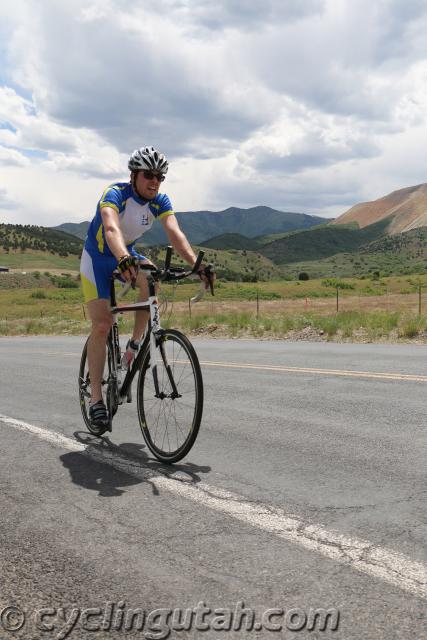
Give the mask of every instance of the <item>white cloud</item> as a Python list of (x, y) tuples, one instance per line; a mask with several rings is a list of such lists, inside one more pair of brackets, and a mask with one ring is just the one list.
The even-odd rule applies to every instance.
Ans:
[[(28, 167), (30, 163), (28, 159), (23, 154), (18, 151), (11, 149), (7, 147), (0, 146), (0, 165), (14, 166), (23, 167)], [(0, 131), (0, 141), (2, 137), (2, 131)], [(8, 133), (7, 131), (4, 133)]]
[(227, 29), (238, 30), (258, 30), (266, 24), (285, 21), (294, 22), (306, 16), (321, 13), (324, 5), (324, 0), (278, 0), (266, 0), (262, 2), (250, 1), (243, 3), (239, 0), (206, 0), (202, 3), (182, 0), (168, 0), (153, 6), (153, 10), (158, 10), (162, 14), (166, 11), (173, 19), (195, 30), (205, 29), (214, 31)]
[[(6, 209), (7, 210), (12, 210), (16, 208), (17, 207), (17, 203), (10, 196), (6, 190), (2, 188), (0, 188), (0, 210)], [(1, 222), (1, 217), (0, 220)]]
[[(60, 213), (66, 221), (82, 219), (80, 199), (89, 200), (84, 214), (89, 217), (106, 182), (127, 177), (126, 159), (135, 146), (154, 143), (172, 159), (167, 188), (178, 210), (266, 204), (284, 209), (336, 215), (359, 200), (377, 197), (390, 190), (424, 181), (422, 138), (427, 130), (427, 59), (425, 47), (427, 8), (424, 0), (360, 0), (355, 4), (344, 0), (267, 0), (263, 3), (228, 0), (161, 0), (130, 5), (122, 0), (71, 0), (66, 3), (44, 0), (35, 12), (29, 0), (4, 0), (0, 8), (1, 66), (5, 74), (0, 81), (0, 183), (15, 204), (14, 216), (37, 216), (40, 223)], [(34, 210), (28, 204), (28, 197), (38, 203)]]

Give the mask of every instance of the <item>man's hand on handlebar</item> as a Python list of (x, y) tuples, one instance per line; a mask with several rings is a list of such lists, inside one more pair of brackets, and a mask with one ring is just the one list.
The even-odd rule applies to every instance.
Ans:
[(126, 281), (134, 283), (136, 279), (138, 271), (138, 258), (128, 254), (123, 256), (119, 259), (117, 267), (120, 272)]
[(198, 272), (199, 277), (203, 281), (205, 285), (205, 289), (210, 289), (212, 295), (214, 295), (214, 283), (216, 279), (216, 274), (213, 268), (213, 264), (206, 264), (202, 263)]

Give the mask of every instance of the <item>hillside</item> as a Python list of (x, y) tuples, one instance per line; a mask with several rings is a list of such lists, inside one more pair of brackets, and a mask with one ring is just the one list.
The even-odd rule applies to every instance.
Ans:
[(323, 225), (316, 228), (292, 233), (263, 246), (259, 251), (275, 263), (280, 265), (309, 260), (318, 260), (339, 253), (356, 251), (362, 246), (383, 236), (388, 225), (388, 220), (384, 220), (360, 230), (356, 225)]
[[(260, 253), (252, 251), (232, 249), (226, 250), (219, 250), (202, 246), (192, 245), (195, 252), (201, 249), (205, 252), (204, 261), (214, 263), (218, 278), (231, 281), (242, 281), (251, 282), (258, 281), (278, 280), (283, 277), (282, 269)], [(161, 246), (155, 246), (145, 249), (147, 256), (157, 264), (163, 264), (165, 256), (165, 245)], [(174, 253), (171, 264), (185, 266), (187, 265)], [(141, 245), (137, 245), (137, 249), (142, 249)]]
[(80, 223), (64, 223), (54, 228), (54, 229), (65, 232), (69, 234), (73, 235), (81, 239), (81, 240), (85, 240), (89, 224), (88, 220)]
[[(44, 271), (55, 270), (78, 271), (83, 241), (74, 236), (54, 229), (31, 225), (12, 225), (0, 224), (0, 264), (10, 268), (30, 272), (35, 270)], [(269, 259), (257, 252), (248, 251), (244, 248), (238, 250), (233, 247), (227, 250), (221, 250), (203, 247), (206, 253), (205, 259), (214, 263), (219, 277), (226, 280), (248, 281), (278, 279), (282, 277), (281, 268), (273, 264)], [(164, 261), (165, 246), (144, 248), (137, 246), (152, 259), (160, 264)], [(182, 263), (176, 254), (173, 259), (174, 264)], [(194, 245), (196, 252), (198, 246)]]
[[(242, 234), (247, 237), (252, 238), (261, 235), (280, 233), (307, 228), (326, 222), (326, 219), (301, 213), (283, 212), (264, 206), (259, 206), (247, 209), (231, 207), (223, 211), (215, 212), (210, 211), (180, 212), (175, 213), (182, 229), (192, 244), (200, 244), (213, 237), (224, 234), (235, 233)], [(167, 239), (161, 224), (154, 224), (150, 231), (145, 234), (143, 241), (144, 246), (167, 244)], [(65, 223), (54, 228), (72, 233), (83, 239), (86, 234), (88, 222), (77, 223)]]
[(421, 184), (395, 191), (374, 201), (361, 203), (354, 206), (331, 223), (334, 226), (351, 223), (357, 223), (359, 227), (363, 228), (388, 218), (389, 224), (386, 233), (391, 235), (408, 231), (412, 229), (427, 226), (427, 184)]
[(358, 250), (351, 253), (338, 253), (326, 258), (314, 260), (303, 259), (300, 261), (285, 266), (285, 273), (289, 276), (295, 276), (302, 271), (308, 272), (310, 278), (323, 277), (385, 277), (390, 275), (423, 274), (427, 273), (427, 228), (418, 228), (407, 232), (390, 236), (385, 236), (361, 246)]
[(72, 235), (55, 229), (33, 225), (24, 225), (0, 224), (0, 247), (4, 253), (20, 251), (22, 252), (31, 251), (55, 254), (64, 257), (81, 254), (83, 244), (81, 240)]
[(260, 249), (260, 243), (256, 240), (237, 233), (229, 233), (216, 236), (200, 243), (202, 247), (225, 250), (230, 249), (257, 251)]
[[(238, 281), (277, 280), (286, 277), (297, 277), (301, 271), (306, 271), (310, 277), (370, 277), (378, 273), (380, 277), (395, 274), (419, 274), (427, 272), (427, 227), (389, 236), (384, 234), (389, 223), (387, 218), (375, 224), (358, 230), (356, 225), (323, 225), (316, 228), (275, 236), (275, 240), (262, 245), (264, 238), (248, 239), (239, 234), (225, 234), (212, 240), (212, 245), (222, 245), (221, 249), (209, 246), (202, 247), (206, 252), (206, 260), (214, 262), (219, 279)], [(0, 225), (0, 264), (22, 271), (78, 271), (82, 241), (73, 236), (50, 229), (33, 225)], [(151, 258), (161, 264), (164, 258), (164, 247), (154, 246), (142, 250)], [(181, 260), (175, 255), (173, 261), (178, 264)]]

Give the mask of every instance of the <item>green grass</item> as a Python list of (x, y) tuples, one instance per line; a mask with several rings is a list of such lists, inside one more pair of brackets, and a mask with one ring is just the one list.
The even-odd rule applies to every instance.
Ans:
[(257, 319), (253, 314), (241, 313), (202, 314), (192, 318), (181, 314), (175, 316), (164, 326), (174, 326), (190, 333), (204, 333), (222, 335), (227, 335), (231, 337), (262, 337), (283, 338), (291, 332), (301, 332), (307, 329), (312, 329), (314, 333), (329, 340), (340, 339), (354, 339), (369, 342), (390, 338), (395, 339), (399, 338), (408, 339), (416, 337), (427, 328), (427, 315), (421, 316), (409, 316), (399, 312), (386, 313), (382, 312), (346, 312), (325, 316), (310, 312), (301, 314), (284, 314), (276, 316), (261, 315)]
[[(197, 283), (179, 285), (175, 291), (175, 305), (162, 314), (163, 327), (173, 326), (194, 335), (215, 335), (235, 337), (261, 337), (284, 338), (291, 332), (312, 331), (320, 337), (331, 340), (356, 340), (371, 341), (387, 339), (398, 340), (424, 339), (427, 329), (427, 314), (416, 314), (418, 308), (416, 292), (420, 283), (427, 288), (427, 276), (416, 276), (374, 280), (357, 280), (292, 282), (240, 283), (218, 282), (215, 298), (207, 296), (204, 303), (193, 308), (190, 316), (187, 304), (189, 297), (194, 295), (198, 287)], [(80, 289), (75, 278), (34, 274), (29, 275), (13, 274), (0, 274), (0, 335), (61, 334), (87, 334), (91, 325), (86, 318)], [(391, 308), (387, 312), (374, 307), (386, 293), (401, 294), (396, 301), (396, 307), (407, 300), (410, 292), (410, 312)], [(333, 299), (328, 303), (320, 299), (335, 297), (337, 283), (340, 287), (340, 299), (350, 304), (354, 299), (354, 309), (336, 313)], [(124, 333), (130, 332), (133, 321), (132, 314), (125, 314), (118, 319)], [(358, 297), (363, 297), (371, 304), (369, 297), (374, 296), (371, 310), (361, 311), (358, 307)], [(164, 285), (161, 292), (170, 300), (173, 296), (173, 287)], [(314, 299), (306, 306), (301, 298)], [(256, 301), (257, 294), (260, 302), (258, 312)]]
[(75, 255), (71, 255), (63, 257), (44, 252), (11, 252), (8, 253), (4, 252), (0, 252), (0, 265), (8, 267), (12, 269), (17, 269), (24, 271), (37, 269), (42, 270), (65, 270), (79, 272), (80, 258)]

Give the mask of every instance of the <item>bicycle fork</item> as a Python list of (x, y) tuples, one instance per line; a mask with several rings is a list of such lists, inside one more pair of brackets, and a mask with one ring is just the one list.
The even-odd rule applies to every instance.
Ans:
[[(163, 399), (168, 397), (172, 399), (180, 397), (174, 379), (172, 370), (167, 358), (167, 352), (166, 343), (163, 339), (163, 333), (161, 329), (157, 298), (155, 295), (149, 297), (150, 303), (151, 323), (150, 346), (150, 360), (154, 385), (156, 398)], [(160, 390), (158, 375), (158, 353), (159, 351), (173, 392), (169, 395)]]

